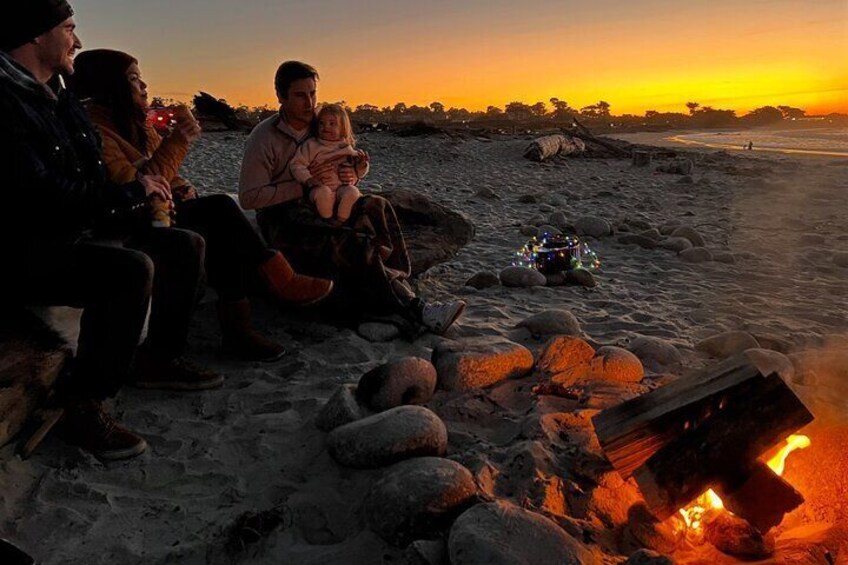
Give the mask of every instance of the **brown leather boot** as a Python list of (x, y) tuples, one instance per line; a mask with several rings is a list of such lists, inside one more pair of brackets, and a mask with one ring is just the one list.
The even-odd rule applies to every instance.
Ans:
[(300, 305), (307, 305), (316, 303), (327, 297), (333, 289), (333, 282), (329, 280), (296, 274), (290, 265), (280, 252), (275, 252), (274, 256), (260, 266), (259, 271), (272, 295), (280, 301)]
[(222, 350), (243, 360), (269, 362), (276, 361), (285, 355), (286, 351), (283, 346), (264, 337), (253, 328), (250, 321), (250, 304), (246, 298), (235, 302), (219, 301), (217, 305), (218, 316), (222, 332)]
[(104, 408), (101, 401), (90, 399), (75, 399), (67, 403), (63, 416), (54, 429), (60, 439), (68, 443), (79, 447), (93, 454), (101, 460), (115, 460), (126, 459), (137, 456), (145, 450), (147, 445), (144, 439), (119, 424)]

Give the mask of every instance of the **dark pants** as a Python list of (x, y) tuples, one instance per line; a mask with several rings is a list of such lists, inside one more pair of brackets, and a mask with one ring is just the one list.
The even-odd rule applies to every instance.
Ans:
[(194, 231), (203, 236), (206, 242), (206, 253), (205, 266), (209, 285), (216, 290), (222, 300), (231, 301), (241, 300), (246, 297), (251, 278), (256, 276), (257, 268), (269, 259), (273, 254), (262, 238), (254, 229), (236, 202), (228, 195), (218, 194), (186, 201), (177, 205), (176, 223), (178, 227)]
[(103, 399), (114, 395), (126, 381), (137, 348), (151, 296), (153, 300), (146, 345), (153, 354), (173, 358), (183, 352), (202, 267), (204, 243), (199, 235), (184, 229), (150, 229), (125, 243), (117, 241), (82, 240), (70, 246), (43, 246), (30, 248), (11, 283), (12, 295), (21, 297), (24, 304), (51, 306), (71, 306), (83, 309), (77, 353), (72, 370), (58, 385), (58, 390), (65, 395)]

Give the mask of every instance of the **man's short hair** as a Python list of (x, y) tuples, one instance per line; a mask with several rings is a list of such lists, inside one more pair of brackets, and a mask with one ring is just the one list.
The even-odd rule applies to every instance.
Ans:
[(281, 64), (278, 69), (275, 76), (275, 88), (278, 99), (287, 99), (289, 89), (293, 82), (303, 79), (318, 79), (318, 73), (312, 66), (298, 61), (288, 61)]

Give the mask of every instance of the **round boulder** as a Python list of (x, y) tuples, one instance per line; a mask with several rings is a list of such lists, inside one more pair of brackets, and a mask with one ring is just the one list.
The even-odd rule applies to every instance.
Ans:
[(657, 245), (657, 240), (638, 234), (629, 234), (618, 237), (618, 242), (622, 244), (635, 245), (645, 249), (654, 249)]
[(681, 354), (677, 348), (671, 343), (657, 337), (643, 336), (639, 336), (630, 343), (628, 349), (641, 360), (643, 364), (656, 371), (671, 367), (679, 366), (683, 359)]
[(502, 338), (485, 337), (443, 342), (436, 346), (432, 355), (432, 361), (437, 371), (439, 387), (449, 391), (466, 391), (488, 386), (506, 379), (520, 377), (531, 371), (534, 363), (532, 353), (521, 345)]
[(671, 237), (682, 237), (688, 239), (694, 247), (704, 247), (706, 243), (703, 237), (698, 231), (691, 227), (687, 226), (682, 226), (675, 229), (670, 233)]
[(728, 264), (736, 264), (736, 259), (733, 253), (725, 251), (719, 251), (714, 253), (713, 254), (713, 260), (717, 262)]
[(557, 336), (550, 339), (543, 347), (536, 365), (537, 370), (550, 374), (559, 373), (571, 367), (590, 361), (596, 353), (590, 344), (578, 337), (570, 336)]
[(584, 235), (594, 237), (601, 237), (609, 235), (612, 233), (612, 228), (610, 224), (607, 220), (597, 217), (591, 216), (586, 216), (576, 219), (574, 226), (578, 235)]
[(693, 247), (692, 243), (688, 239), (681, 237), (671, 237), (659, 242), (656, 246), (679, 253)]
[(500, 285), (500, 281), (497, 275), (491, 272), (485, 271), (477, 273), (467, 280), (465, 285), (475, 288), (479, 290)]
[(437, 379), (435, 367), (427, 360), (416, 357), (406, 357), (397, 359), (368, 371), (361, 377), (356, 390), (357, 399), (374, 411), (383, 411), (403, 405), (415, 405), (427, 403), (432, 397), (435, 390)]
[(418, 406), (401, 406), (334, 429), (327, 437), (327, 444), (330, 455), (341, 465), (354, 468), (377, 468), (415, 457), (432, 456), (443, 456), (447, 448), (447, 430), (441, 419), (434, 413), (426, 408)]
[(365, 416), (370, 414), (367, 408), (360, 406), (355, 396), (356, 385), (352, 384), (344, 384), (332, 395), (318, 413), (316, 419), (316, 425), (320, 430), (328, 432), (338, 427), (358, 420)]
[(676, 220), (672, 220), (664, 223), (660, 225), (658, 229), (661, 234), (665, 236), (670, 236), (677, 228), (681, 226), (681, 222)]
[(752, 364), (758, 368), (763, 375), (778, 374), (785, 381), (789, 383), (794, 382), (795, 378), (795, 367), (790, 358), (783, 354), (772, 350), (759, 348), (745, 350), (744, 354)]
[(361, 337), (371, 342), (387, 342), (399, 337), (401, 333), (398, 327), (393, 324), (374, 322), (367, 322), (359, 325), (357, 332)]
[(374, 484), (365, 500), (364, 513), (368, 526), (383, 539), (395, 545), (404, 545), (420, 537), (425, 537), (447, 526), (475, 497), (477, 490), (473, 475), (468, 469), (456, 462), (442, 458), (426, 457), (398, 463), (387, 470), (381, 479)]
[(596, 377), (621, 382), (640, 382), (644, 375), (644, 369), (638, 357), (625, 349), (613, 346), (604, 346), (597, 350), (595, 356), (591, 361), (593, 374)]
[(566, 335), (579, 336), (583, 334), (578, 320), (571, 312), (559, 309), (553, 309), (544, 311), (518, 323), (516, 327), (526, 329), (534, 336)]
[(520, 227), (519, 232), (523, 235), (530, 237), (537, 237), (540, 235), (540, 231), (538, 227), (530, 225), (524, 225)]
[(707, 249), (703, 247), (692, 247), (694, 248), (687, 249), (679, 253), (679, 257), (684, 261), (690, 263), (702, 263), (712, 261), (712, 253)]
[(493, 565), (540, 564), (579, 565), (592, 562), (593, 555), (574, 538), (546, 517), (505, 502), (496, 502), (476, 505), (462, 514), (456, 521), (450, 531), (448, 544), (450, 563), (454, 565)]
[(579, 267), (566, 271), (565, 280), (566, 284), (571, 284), (578, 285), (589, 288), (594, 288), (598, 284), (593, 274), (590, 270), (580, 267)]
[(499, 275), (500, 281), (504, 286), (511, 287), (521, 288), (546, 285), (546, 279), (544, 275), (537, 270), (525, 267), (515, 266), (510, 266), (502, 270)]
[(569, 223), (567, 218), (564, 212), (560, 211), (556, 211), (551, 214), (548, 219), (549, 223), (554, 226), (561, 228)]
[(758, 341), (749, 333), (744, 331), (730, 331), (710, 337), (696, 344), (694, 348), (698, 351), (719, 359), (724, 359), (743, 352), (748, 349), (760, 348)]

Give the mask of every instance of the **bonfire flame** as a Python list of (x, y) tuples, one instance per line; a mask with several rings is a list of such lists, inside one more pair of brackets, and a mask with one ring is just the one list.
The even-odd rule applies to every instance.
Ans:
[[(679, 512), (685, 523), (688, 536), (697, 538), (702, 535), (702, 527), (704, 516), (709, 512), (727, 511), (721, 499), (711, 488), (703, 494), (687, 507), (679, 510)], [(787, 438), (786, 443), (775, 456), (766, 463), (778, 476), (782, 476), (785, 469), (785, 462), (789, 454), (797, 449), (808, 448), (811, 444), (809, 437), (802, 435), (792, 435)]]

